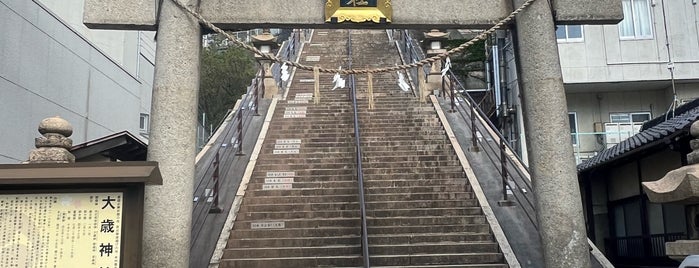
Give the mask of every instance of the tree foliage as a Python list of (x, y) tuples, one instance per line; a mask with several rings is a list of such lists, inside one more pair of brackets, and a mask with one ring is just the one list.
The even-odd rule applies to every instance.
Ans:
[(202, 49), (201, 80), (199, 96), (199, 113), (206, 113), (207, 120), (207, 124), (214, 124), (215, 128), (223, 120), (228, 110), (233, 108), (237, 99), (239, 99), (246, 91), (258, 68), (253, 56), (250, 52), (236, 46), (229, 46), (223, 41), (217, 38), (214, 43), (207, 47)]

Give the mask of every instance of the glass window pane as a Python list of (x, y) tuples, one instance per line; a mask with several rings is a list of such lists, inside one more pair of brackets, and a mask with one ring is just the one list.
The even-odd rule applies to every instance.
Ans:
[(610, 122), (613, 123), (627, 123), (631, 122), (630, 115), (626, 113), (616, 113), (610, 115)]
[(634, 37), (633, 12), (632, 6), (631, 4), (631, 0), (623, 0), (622, 2), (623, 6), (623, 10), (624, 18), (619, 24), (619, 29), (620, 37)]
[(566, 29), (565, 31), (566, 26), (562, 25), (560, 25), (556, 27), (556, 35), (557, 39), (561, 40), (565, 40), (566, 38)]
[(582, 34), (582, 26), (580, 25), (570, 25), (566, 26), (568, 30), (567, 34), (569, 39), (579, 39), (583, 37)]
[(626, 225), (626, 232), (627, 236), (638, 236), (642, 235), (641, 221), (641, 217), (640, 200), (635, 200), (635, 201), (628, 203), (624, 205), (624, 213)]
[(626, 235), (625, 220), (624, 214), (624, 210), (622, 205), (619, 205), (614, 208), (614, 220), (616, 237), (625, 237)]
[(636, 37), (648, 37), (652, 36), (651, 27), (650, 10), (648, 0), (633, 0), (633, 15), (635, 27), (635, 31)]
[(665, 230), (663, 220), (663, 215), (662, 204), (652, 203), (648, 202), (647, 205), (648, 221), (649, 231), (651, 235), (656, 234), (664, 234)]
[[(575, 113), (569, 113), (568, 116), (570, 129), (570, 133), (573, 134), (577, 133), (577, 126), (576, 121), (577, 121)], [(571, 135), (573, 144), (577, 144), (577, 135)]]
[(666, 233), (687, 233), (686, 222), (685, 205), (669, 204), (663, 204), (664, 216), (664, 222), (666, 229)]
[(632, 114), (632, 122), (639, 123), (641, 123), (650, 120), (650, 114), (644, 113), (635, 113), (637, 114)]

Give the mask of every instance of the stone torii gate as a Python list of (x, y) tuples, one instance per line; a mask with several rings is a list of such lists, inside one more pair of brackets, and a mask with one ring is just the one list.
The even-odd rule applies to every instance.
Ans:
[[(158, 161), (163, 177), (163, 185), (146, 187), (143, 267), (159, 267), (182, 268), (188, 266), (195, 150), (195, 130), (201, 42), (201, 27), (196, 20), (169, 0), (85, 0), (84, 24), (93, 29), (158, 30), (153, 96), (151, 132), (148, 154), (149, 161)], [(616, 23), (623, 18), (621, 0), (538, 0), (515, 18), (519, 46), (526, 131), (531, 171), (546, 267), (590, 267), (586, 232), (570, 135), (564, 135), (568, 132), (567, 109), (555, 33), (555, 24), (597, 24)], [(255, 1), (233, 0), (180, 0), (199, 11), (206, 18), (223, 29), (266, 28), (476, 28), (489, 27), (505, 17), (525, 0), (393, 0), (393, 21), (389, 24), (326, 24), (324, 18), (324, 0), (263, 0)]]

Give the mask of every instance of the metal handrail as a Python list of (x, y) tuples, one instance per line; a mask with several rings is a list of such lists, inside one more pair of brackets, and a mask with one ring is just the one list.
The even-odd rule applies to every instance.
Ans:
[[(503, 200), (508, 200), (507, 186), (512, 190), (512, 194), (516, 202), (521, 206), (527, 217), (536, 229), (538, 229), (538, 225), (535, 214), (535, 205), (531, 182), (529, 179), (529, 172), (523, 164), (518, 156), (514, 153), (514, 159), (506, 154), (506, 151), (514, 152), (504, 137), (488, 118), (486, 114), (480, 108), (475, 100), (468, 94), (461, 96), (455, 92), (466, 92), (464, 87), (458, 80), (456, 76), (453, 72), (449, 71), (445, 79), (449, 80), (450, 92), (451, 106), (454, 111), (459, 113), (466, 123), (467, 122), (472, 132), (473, 146), (477, 148), (480, 143), (483, 148), (486, 156), (495, 166), (500, 166), (500, 168), (495, 170), (501, 175), (503, 188), (502, 190)], [(479, 127), (477, 121), (485, 131), (478, 131), (485, 138), (489, 137), (493, 141), (497, 141), (497, 145), (490, 142), (479, 142), (476, 133)], [(465, 104), (469, 107), (464, 107), (464, 105), (456, 105), (456, 102)], [(479, 116), (482, 120), (475, 119)], [(488, 128), (493, 131), (488, 131)]]
[[(199, 223), (206, 222), (210, 215), (223, 211), (219, 202), (219, 186), (222, 180), (226, 180), (230, 167), (238, 156), (246, 155), (243, 146), (243, 139), (249, 132), (253, 117), (259, 115), (259, 99), (264, 93), (264, 70), (258, 70), (240, 101), (236, 110), (229, 113), (226, 118), (231, 117), (221, 122), (229, 121), (226, 127), (222, 130), (218, 141), (208, 141), (213, 145), (211, 155), (201, 159), (196, 165), (197, 170), (205, 169), (201, 176), (196, 178), (197, 182), (194, 189), (194, 197), (199, 199), (193, 205), (192, 214), (193, 226), (205, 226)], [(292, 34), (282, 47), (284, 56), (293, 57), (299, 53), (300, 34)], [(194, 246), (203, 230), (202, 228), (192, 228), (190, 247)], [(291, 43), (295, 45), (285, 45)]]
[[(258, 115), (257, 111), (262, 88), (261, 83), (264, 78), (264, 73), (259, 71), (247, 89), (247, 93), (243, 96), (237, 109), (232, 113), (232, 117), (220, 136), (220, 142), (214, 143), (213, 152), (215, 152), (213, 158), (201, 163), (197, 163), (200, 168), (206, 168), (201, 177), (197, 178), (198, 182), (194, 189), (194, 196), (196, 200), (193, 206), (192, 217), (194, 223), (199, 223), (204, 222), (210, 217), (211, 213), (219, 213), (223, 211), (219, 202), (219, 192), (221, 181), (227, 177), (229, 167), (233, 162), (235, 158), (244, 154), (244, 150), (242, 140), (250, 128), (253, 116)], [(203, 228), (193, 229), (190, 246), (194, 246), (196, 240), (202, 232)]]
[[(366, 268), (370, 267), (368, 244), (368, 235), (366, 217), (365, 201), (364, 190), (361, 146), (360, 139), (359, 126), (357, 102), (355, 82), (355, 74), (350, 74), (350, 94), (352, 98), (354, 115), (354, 130), (356, 146), (356, 155), (359, 199), (362, 233), (361, 239), (362, 241), (362, 251), (364, 266)], [(348, 30), (348, 35), (347, 48), (349, 69), (352, 69), (352, 53), (351, 30)]]
[[(467, 92), (464, 85), (461, 82), (456, 76), (450, 68), (449, 73), (450, 77), (454, 77), (455, 78), (451, 81), (455, 81), (459, 88), (465, 92)], [(501, 132), (494, 125), (490, 120), (486, 120), (487, 124), (494, 130), (498, 138), (505, 139)], [(506, 147), (510, 150), (519, 162), (520, 163), (525, 163), (518, 154), (514, 153), (515, 151), (509, 143), (505, 143)], [(480, 115), (485, 116), (484, 119), (487, 119), (486, 113), (479, 107), (481, 106), (476, 105), (477, 110)], [(470, 95), (471, 94), (465, 94), (470, 103), (476, 103)], [(522, 166), (528, 174), (529, 170), (527, 166), (522, 165)]]

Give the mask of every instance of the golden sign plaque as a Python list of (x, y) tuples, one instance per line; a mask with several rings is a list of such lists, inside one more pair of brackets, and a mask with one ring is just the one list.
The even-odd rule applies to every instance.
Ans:
[(392, 16), (392, 9), (391, 0), (326, 0), (325, 9), (325, 21), (331, 23), (340, 23), (348, 21), (356, 23), (370, 22), (379, 23), (387, 23), (391, 22)]

